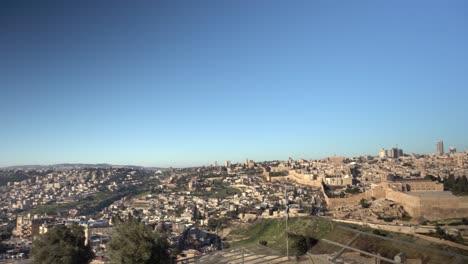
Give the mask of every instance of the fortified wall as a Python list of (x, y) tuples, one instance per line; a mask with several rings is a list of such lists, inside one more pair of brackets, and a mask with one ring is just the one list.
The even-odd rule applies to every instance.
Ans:
[(387, 191), (386, 189), (386, 194), (385, 198), (389, 200), (391, 200), (397, 202), (402, 205), (406, 212), (408, 212), (413, 218), (417, 218), (421, 216), (420, 203), (419, 199), (416, 197), (409, 195), (406, 193), (401, 192), (388, 189)]
[(414, 218), (418, 218), (423, 217), (428, 220), (432, 220), (468, 217), (468, 197), (464, 196), (456, 196), (449, 192), (443, 191), (443, 184), (426, 180), (417, 180), (383, 181), (379, 184), (371, 184), (371, 188), (362, 193), (345, 198), (331, 198), (327, 195), (323, 185), (323, 177), (310, 174), (305, 174), (299, 171), (291, 170), (288, 176), (284, 177), (278, 177), (272, 178), (276, 181), (287, 180), (291, 180), (300, 184), (322, 188), (321, 190), (328, 208), (332, 208), (350, 205), (356, 205), (362, 199), (370, 200), (373, 198), (380, 199), (384, 198), (401, 204), (408, 213)]
[(385, 190), (385, 198), (396, 202), (400, 203), (409, 214), (414, 218), (418, 218), (422, 217), (428, 220), (432, 220), (454, 218), (459, 218), (468, 217), (468, 197), (460, 196), (456, 196), (447, 191), (443, 191), (443, 184), (427, 180), (402, 180), (398, 181), (385, 181), (381, 183), (381, 187)]
[(400, 203), (409, 214), (414, 218), (418, 218), (422, 217), (428, 220), (446, 219), (453, 218), (461, 218), (468, 217), (468, 197), (456, 196), (447, 191), (435, 192), (409, 192), (407, 193), (396, 191), (389, 189), (386, 194), (387, 199)]
[(331, 209), (336, 207), (340, 207), (345, 206), (358, 204), (362, 198), (368, 200), (372, 197), (370, 192), (368, 191), (348, 197), (344, 198), (329, 198), (324, 188), (323, 184), (321, 184), (321, 190), (328, 208)]
[(290, 170), (288, 176), (280, 177), (270, 177), (271, 181), (278, 181), (291, 180), (303, 185), (322, 188), (321, 190), (328, 208), (332, 208), (340, 206), (353, 205), (359, 202), (363, 198), (368, 200), (372, 197), (372, 192), (368, 191), (355, 195), (345, 198), (330, 198), (326, 193), (323, 184), (324, 177), (316, 175), (303, 173), (304, 172), (294, 170)]
[(316, 175), (302, 173), (301, 171), (291, 170), (288, 175), (287, 179), (290, 180), (294, 181), (303, 185), (318, 187), (322, 186), (322, 178)]

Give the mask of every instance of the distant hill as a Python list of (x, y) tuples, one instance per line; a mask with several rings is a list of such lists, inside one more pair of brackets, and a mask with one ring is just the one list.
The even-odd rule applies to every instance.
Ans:
[(132, 165), (115, 165), (104, 163), (93, 164), (77, 163), (61, 163), (63, 164), (47, 165), (23, 165), (4, 167), (0, 169), (24, 170), (37, 169), (42, 169), (65, 170), (74, 169), (95, 168), (99, 168), (103, 169), (112, 167), (113, 168), (119, 168), (142, 169), (149, 169), (154, 170), (165, 169), (158, 167), (147, 167)]

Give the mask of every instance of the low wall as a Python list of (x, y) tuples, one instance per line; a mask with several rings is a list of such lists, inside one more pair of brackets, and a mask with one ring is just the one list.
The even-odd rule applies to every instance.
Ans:
[(431, 231), (434, 232), (436, 231), (436, 228), (432, 226), (404, 226), (388, 224), (369, 223), (356, 220), (349, 220), (331, 219), (332, 221), (353, 224), (363, 226), (367, 226), (371, 228), (376, 229), (393, 232), (395, 232), (413, 235), (418, 234), (429, 234)]

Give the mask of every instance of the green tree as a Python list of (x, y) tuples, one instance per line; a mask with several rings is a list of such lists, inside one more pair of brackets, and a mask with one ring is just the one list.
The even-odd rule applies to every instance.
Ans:
[(463, 176), (458, 179), (460, 179), (459, 183), (461, 192), (466, 193), (468, 192), (468, 180), (466, 176), (464, 174)]
[(136, 219), (131, 219), (127, 221), (119, 223), (114, 227), (111, 239), (108, 245), (108, 249), (110, 258), (110, 263), (117, 264), (153, 264), (168, 263), (169, 261), (168, 248), (166, 240), (160, 236), (149, 227)]
[(449, 190), (451, 190), (452, 189), (455, 182), (455, 178), (453, 174), (451, 174), (447, 177), (448, 178), (444, 180), (444, 187)]
[(94, 258), (94, 254), (89, 245), (85, 246), (85, 235), (82, 227), (75, 225), (70, 227), (62, 226), (58, 226), (52, 227), (47, 233), (40, 235), (33, 241), (31, 255), (31, 263), (36, 264), (77, 264), (90, 263)]

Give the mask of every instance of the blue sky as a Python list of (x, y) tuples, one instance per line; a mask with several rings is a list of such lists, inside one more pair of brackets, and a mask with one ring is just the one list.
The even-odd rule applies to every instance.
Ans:
[(129, 164), (152, 166), (187, 166), (248, 159), (265, 160), (295, 158), (319, 158), (332, 155), (376, 155), (381, 147), (390, 148), (397, 144), (407, 153), (434, 153), (437, 140), (444, 140), (447, 151), (450, 144), (461, 150), (468, 149), (468, 107), (468, 3), (464, 1), (137, 1), (83, 1), (66, 4), (60, 1), (0, 1), (0, 166), (70, 162)]

